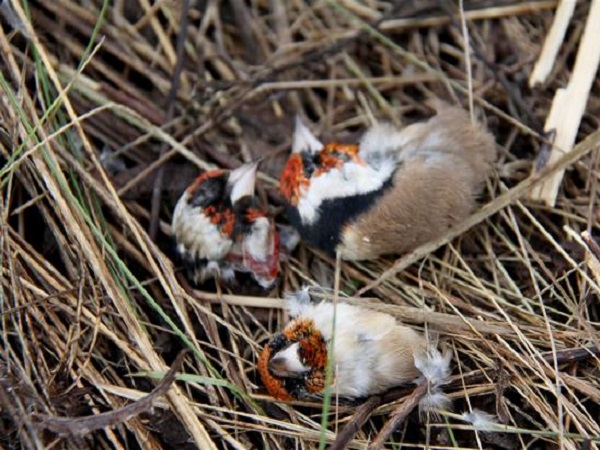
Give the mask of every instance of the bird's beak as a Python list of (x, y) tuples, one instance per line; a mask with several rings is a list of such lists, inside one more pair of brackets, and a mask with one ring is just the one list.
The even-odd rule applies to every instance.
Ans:
[(292, 153), (300, 153), (308, 150), (311, 153), (317, 153), (323, 148), (323, 144), (316, 138), (310, 130), (301, 120), (297, 115), (295, 121), (295, 125), (292, 148)]
[(250, 196), (254, 195), (257, 168), (258, 164), (257, 162), (252, 162), (254, 163), (245, 164), (231, 172), (228, 179), (228, 183), (231, 188), (230, 199), (233, 205), (241, 198), (245, 196)]

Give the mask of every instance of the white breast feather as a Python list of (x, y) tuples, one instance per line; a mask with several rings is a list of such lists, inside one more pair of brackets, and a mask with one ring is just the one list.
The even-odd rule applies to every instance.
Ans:
[(230, 250), (233, 242), (219, 230), (204, 214), (201, 207), (191, 207), (188, 202), (189, 198), (189, 194), (185, 192), (178, 201), (173, 214), (172, 228), (179, 250), (197, 259), (204, 258), (217, 261), (225, 257)]
[(343, 396), (362, 396), (370, 392), (375, 371), (379, 370), (383, 359), (390, 359), (393, 355), (382, 355), (383, 348), (380, 342), (386, 339), (390, 331), (397, 326), (396, 321), (392, 316), (362, 308), (358, 308), (351, 305), (338, 304), (336, 318), (336, 331), (334, 343), (334, 352), (335, 378), (334, 391)]
[[(393, 373), (397, 356), (385, 352), (391, 347), (382, 345), (384, 341), (395, 338), (390, 337), (395, 329), (400, 326), (393, 316), (343, 303), (338, 303), (335, 312), (336, 322), (333, 360), (335, 375), (334, 392), (341, 396), (360, 397), (372, 392), (375, 372), (380, 371)], [(327, 341), (331, 341), (334, 312), (334, 304), (327, 302), (323, 302), (316, 304), (288, 298), (288, 309), (291, 315), (295, 317), (312, 319)], [(408, 336), (412, 334), (411, 330), (407, 330)], [(408, 341), (405, 345), (411, 345)], [(402, 342), (397, 343), (401, 346)]]
[(391, 160), (382, 161), (377, 169), (368, 165), (361, 165), (351, 162), (344, 164), (341, 169), (334, 169), (322, 175), (312, 178), (309, 187), (303, 187), (298, 204), (298, 210), (304, 224), (313, 224), (319, 217), (319, 208), (324, 200), (348, 197), (379, 190), (392, 174), (395, 168), (395, 162)]

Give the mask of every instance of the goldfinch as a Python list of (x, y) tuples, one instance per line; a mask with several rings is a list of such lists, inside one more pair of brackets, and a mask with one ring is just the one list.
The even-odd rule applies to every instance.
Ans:
[(322, 144), (301, 121), (297, 118), (292, 145), (292, 152), (280, 177), (280, 190), (288, 205), (288, 218), (307, 242), (331, 254), (339, 251), (344, 259), (353, 260), (373, 259), (385, 254), (408, 252), (426, 242), (441, 236), (451, 227), (468, 216), (475, 207), (476, 200), (496, 158), (495, 141), (480, 123), (472, 123), (465, 110), (433, 100), (437, 115), (424, 122), (415, 124), (399, 129), (389, 124), (378, 124), (367, 130), (357, 145)]
[(264, 288), (269, 288), (276, 282), (279, 268), (279, 238), (273, 222), (266, 214), (254, 192), (255, 186), (257, 163), (250, 163), (230, 172), (218, 169), (204, 172), (188, 187), (177, 202), (173, 215), (172, 230), (176, 243), (176, 250), (186, 266), (191, 279), (196, 283), (201, 283), (211, 277), (219, 278), (227, 282), (235, 282), (237, 273), (249, 273), (254, 281)]
[(258, 362), (258, 371), (270, 395), (280, 400), (303, 399), (319, 396), (324, 391), (327, 363), (331, 362), (333, 369), (333, 394), (347, 398), (357, 398), (382, 392), (392, 387), (415, 381), (421, 374), (414, 361), (428, 352), (427, 340), (421, 333), (401, 324), (391, 315), (340, 302), (336, 305), (327, 301), (313, 302), (307, 289), (289, 297), (286, 305), (292, 319), (282, 332), (276, 334), (263, 349)]

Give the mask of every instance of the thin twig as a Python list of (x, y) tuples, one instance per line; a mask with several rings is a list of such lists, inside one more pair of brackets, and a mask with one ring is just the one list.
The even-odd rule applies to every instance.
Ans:
[[(502, 84), (513, 103), (519, 110), (527, 115), (528, 123), (536, 132), (541, 133), (542, 128), (541, 124), (527, 103), (523, 98), (520, 92), (516, 90), (512, 83), (510, 83), (506, 76), (502, 67), (498, 64), (491, 61), (486, 57), (484, 52), (480, 47), (476, 39), (468, 39), (468, 34), (465, 40), (465, 50), (466, 64), (469, 63), (467, 70), (470, 69), (470, 51), (472, 51), (474, 56), (481, 61), (482, 61), (492, 75)], [(463, 33), (468, 33), (468, 29), (466, 26), (466, 21), (463, 17), (464, 13), (461, 9), (461, 21), (457, 20), (454, 15), (453, 10), (448, 4), (448, 0), (440, 0), (440, 5), (447, 13), (451, 18), (453, 25), (458, 29), (463, 30)], [(474, 99), (472, 92), (472, 87), (468, 86), (469, 105)], [(520, 117), (516, 117), (519, 121), (523, 121)], [(465, 25), (461, 25), (464, 19)], [(471, 77), (467, 80), (472, 82)]]
[(469, 106), (469, 110), (471, 122), (475, 123), (474, 103), (473, 92), (473, 84), (470, 43), (470, 39), (468, 27), (465, 16), (464, 5), (463, 0), (459, 0), (459, 6), (460, 20), (464, 43), (465, 64), (467, 77), (467, 83)]
[[(183, 0), (183, 4), (181, 9), (180, 28), (177, 38), (176, 57), (176, 63), (173, 71), (170, 89), (166, 100), (167, 106), (165, 121), (168, 122), (173, 118), (175, 110), (175, 103), (182, 73), (185, 55), (185, 44), (187, 36), (190, 0)], [(157, 172), (152, 195), (152, 199), (149, 231), (149, 235), (152, 240), (155, 240), (158, 232), (159, 222), (159, 217), (165, 168), (164, 164), (159, 167)], [(159, 159), (167, 152), (168, 144), (164, 143), (161, 147)]]
[(356, 408), (355, 412), (343, 428), (337, 435), (333, 443), (330, 448), (330, 450), (342, 450), (346, 449), (348, 444), (370, 417), (371, 413), (383, 402), (383, 395), (374, 395), (367, 399), (366, 401)]
[(32, 418), (35, 422), (35, 426), (63, 435), (84, 435), (96, 430), (102, 429), (126, 422), (142, 413), (151, 409), (153, 404), (157, 398), (165, 395), (175, 380), (177, 371), (181, 368), (185, 356), (189, 353), (189, 349), (184, 349), (177, 357), (171, 367), (160, 382), (150, 394), (126, 406), (107, 412), (81, 417), (59, 417), (38, 413), (33, 413)]
[(390, 436), (400, 425), (410, 413), (419, 403), (422, 398), (428, 393), (428, 381), (423, 381), (416, 387), (410, 396), (409, 396), (394, 410), (389, 419), (369, 446), (367, 450), (379, 450), (384, 446), (385, 442)]

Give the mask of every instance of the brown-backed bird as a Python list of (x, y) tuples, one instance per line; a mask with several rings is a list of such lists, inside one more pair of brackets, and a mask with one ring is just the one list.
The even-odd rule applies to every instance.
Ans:
[(357, 145), (322, 144), (298, 118), (293, 138), (292, 153), (280, 177), (280, 189), (288, 204), (288, 218), (307, 242), (332, 254), (340, 250), (342, 258), (350, 260), (372, 259), (384, 254), (407, 252), (444, 234), (450, 227), (466, 218), (473, 211), (478, 196), (496, 158), (495, 142), (492, 136), (481, 124), (472, 122), (465, 110), (437, 101), (430, 101), (438, 114), (424, 122), (413, 124), (400, 129), (388, 124), (378, 124), (367, 130)]

